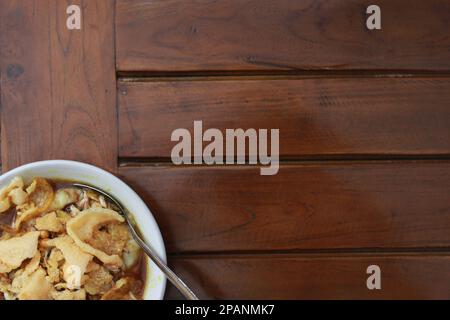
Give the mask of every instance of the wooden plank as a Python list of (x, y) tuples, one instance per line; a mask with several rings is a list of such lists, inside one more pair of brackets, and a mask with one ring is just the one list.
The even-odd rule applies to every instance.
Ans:
[(178, 128), (188, 128), (193, 135), (193, 121), (202, 119), (204, 128), (218, 128), (225, 132), (225, 128), (255, 128), (280, 129), (280, 154), (285, 157), (324, 155), (359, 155), (363, 154), (390, 155), (450, 154), (450, 80), (443, 78), (428, 78), (364, 79), (353, 78), (349, 79), (259, 80), (195, 81), (139, 82), (119, 82), (119, 155), (123, 157), (170, 157), (171, 149), (176, 143), (170, 141), (172, 131)]
[(179, 252), (261, 250), (283, 250), (337, 248), (393, 248), (450, 247), (450, 162), (346, 162), (287, 165), (281, 166), (277, 176), (260, 176), (259, 168), (239, 166), (200, 167), (119, 167), (119, 173), (141, 196), (151, 208), (163, 232), (168, 252)]
[(381, 8), (382, 30), (370, 30), (366, 28), (366, 9), (372, 3), (362, 0), (305, 0), (301, 1), (281, 0), (223, 0), (213, 1), (205, 0), (195, 1), (173, 0), (117, 0), (117, 67), (123, 71), (219, 71), (238, 70), (242, 71), (303, 70), (319, 69), (326, 70), (379, 69), (450, 70), (450, 59), (448, 31), (450, 27), (450, 3), (446, 0), (379, 0), (375, 3)]
[[(322, 255), (306, 257), (299, 255), (264, 255), (260, 256), (236, 256), (184, 258), (171, 257), (170, 262), (176, 273), (180, 275), (202, 299), (367, 299), (450, 299), (450, 256), (427, 255), (393, 256), (371, 255), (343, 256), (332, 256)], [(368, 276), (366, 272), (368, 265), (378, 265), (381, 269), (381, 290), (368, 290), (366, 284)], [(170, 299), (181, 299), (180, 294), (170, 285), (165, 296)]]
[(22, 164), (38, 160), (64, 158), (92, 163), (113, 171), (117, 165), (116, 87), (115, 80), (113, 19), (114, 5), (112, 0), (79, 0), (70, 4), (80, 4), (81, 10), (82, 26), (81, 30), (68, 30), (66, 26), (66, 10), (69, 4), (65, 1), (10, 0), (2, 2), (0, 13), (1, 28), (0, 37), (1, 56), (0, 60), (1, 70), (2, 160), (3, 172)]

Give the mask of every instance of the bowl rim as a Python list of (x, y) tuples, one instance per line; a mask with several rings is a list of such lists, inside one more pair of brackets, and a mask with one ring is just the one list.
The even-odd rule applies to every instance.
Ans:
[[(120, 189), (124, 188), (130, 193), (142, 202), (143, 206), (149, 211), (146, 219), (148, 219), (150, 224), (152, 224), (156, 231), (151, 236), (156, 237), (160, 245), (160, 248), (154, 248), (162, 260), (167, 263), (166, 251), (164, 241), (158, 224), (151, 210), (144, 201), (130, 186), (117, 176), (105, 170), (94, 165), (78, 161), (58, 159), (52, 160), (45, 160), (28, 163), (14, 168), (0, 175), (0, 182), (18, 175), (25, 170), (31, 170), (36, 167), (56, 165), (63, 165), (86, 169), (96, 172), (100, 175), (103, 175), (112, 180), (118, 185)], [(163, 300), (166, 288), (167, 279), (164, 275), (161, 280), (161, 291), (157, 297), (159, 300)], [(148, 278), (146, 279), (144, 290), (144, 297), (146, 290), (150, 290)], [(119, 197), (115, 196), (119, 202), (124, 203)], [(147, 265), (147, 272), (149, 272), (149, 265)], [(147, 258), (149, 262), (152, 259)]]

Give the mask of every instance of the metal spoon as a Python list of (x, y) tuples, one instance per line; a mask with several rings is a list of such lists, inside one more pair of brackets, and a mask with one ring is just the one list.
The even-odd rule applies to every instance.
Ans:
[(126, 220), (132, 235), (134, 239), (138, 244), (151, 259), (161, 270), (167, 277), (170, 281), (187, 299), (192, 300), (199, 300), (190, 288), (168, 267), (159, 257), (154, 251), (154, 250), (145, 243), (136, 231), (134, 227), (133, 222), (130, 217), (128, 213), (122, 206), (120, 202), (104, 191), (95, 187), (83, 184), (78, 183), (74, 183), (70, 185), (81, 188), (90, 189), (101, 194), (109, 199), (120, 210), (120, 214), (125, 217), (125, 221)]

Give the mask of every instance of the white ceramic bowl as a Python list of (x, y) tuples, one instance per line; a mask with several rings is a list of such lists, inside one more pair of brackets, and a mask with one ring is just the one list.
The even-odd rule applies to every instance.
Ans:
[[(139, 196), (127, 185), (123, 181), (104, 170), (94, 166), (79, 162), (63, 160), (50, 160), (30, 163), (14, 169), (0, 176), (0, 188), (8, 184), (14, 176), (20, 176), (24, 179), (25, 183), (30, 183), (34, 177), (38, 177), (64, 179), (76, 181), (94, 186), (104, 190), (120, 201), (124, 207), (128, 209), (133, 216), (144, 239), (159, 255), (166, 262), (166, 253), (162, 237), (158, 226), (154, 218), (149, 209)], [(149, 260), (147, 262), (148, 269), (143, 299), (150, 300), (162, 300), (164, 295), (166, 282), (164, 274), (160, 271), (154, 263)]]

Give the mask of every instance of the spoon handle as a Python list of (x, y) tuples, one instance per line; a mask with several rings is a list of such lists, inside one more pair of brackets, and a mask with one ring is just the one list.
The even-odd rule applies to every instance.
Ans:
[(199, 300), (189, 287), (176, 275), (156, 254), (140, 237), (136, 232), (127, 217), (126, 219), (130, 227), (131, 232), (134, 239), (149, 257), (161, 270), (165, 274), (169, 280), (187, 299), (192, 300)]

